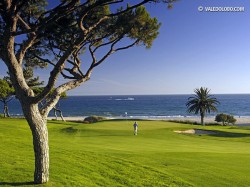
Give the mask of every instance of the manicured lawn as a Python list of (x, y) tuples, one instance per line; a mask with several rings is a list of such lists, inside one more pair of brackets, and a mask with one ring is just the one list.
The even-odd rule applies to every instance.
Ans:
[[(138, 121), (139, 125), (138, 137), (133, 135), (133, 121), (120, 121), (106, 121), (88, 125), (68, 122), (65, 123), (53, 121), (48, 122), (50, 147), (50, 183), (38, 186), (128, 186), (134, 187), (141, 186), (199, 186), (203, 187), (218, 186), (250, 186), (250, 128), (245, 128), (213, 126), (205, 127), (161, 121)], [(0, 119), (0, 186), (32, 186), (34, 163), (32, 141), (31, 133), (25, 120), (19, 119)], [(216, 135), (190, 135), (178, 134), (172, 131), (177, 130), (191, 129), (196, 128), (218, 131)]]

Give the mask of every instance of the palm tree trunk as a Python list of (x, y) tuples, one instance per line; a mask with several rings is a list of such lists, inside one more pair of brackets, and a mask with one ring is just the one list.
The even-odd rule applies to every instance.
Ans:
[(201, 123), (204, 127), (205, 125), (204, 120), (204, 116), (205, 116), (202, 112), (201, 114)]

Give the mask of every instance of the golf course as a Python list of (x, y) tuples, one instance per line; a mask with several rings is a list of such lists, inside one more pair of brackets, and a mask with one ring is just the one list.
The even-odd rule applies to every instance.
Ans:
[[(87, 124), (72, 122), (48, 121), (50, 153), (50, 181), (46, 184), (35, 186), (84, 186), (88, 187), (95, 186), (129, 186), (133, 187), (152, 186), (192, 186), (209, 187), (236, 186), (245, 187), (250, 186), (250, 126), (204, 126), (163, 121), (137, 121), (139, 126), (137, 137), (133, 133), (133, 120), (109, 120), (91, 124)], [(31, 132), (25, 119), (21, 119), (1, 118), (0, 123), (0, 186), (33, 186), (34, 156), (32, 138)], [(199, 129), (214, 133), (208, 134), (195, 134), (177, 133), (174, 131), (186, 131), (184, 130)]]

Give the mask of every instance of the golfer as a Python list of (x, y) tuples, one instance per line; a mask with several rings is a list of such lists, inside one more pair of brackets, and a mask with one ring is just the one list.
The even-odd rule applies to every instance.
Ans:
[(136, 121), (135, 122), (133, 126), (134, 128), (134, 135), (137, 135), (138, 127), (138, 125)]

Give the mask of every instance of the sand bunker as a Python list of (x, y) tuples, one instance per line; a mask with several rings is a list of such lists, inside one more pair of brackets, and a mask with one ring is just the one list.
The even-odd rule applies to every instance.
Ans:
[(195, 129), (188, 129), (190, 130), (180, 131), (174, 131), (174, 132), (182, 134), (199, 134), (197, 135), (206, 134), (216, 134), (216, 132), (207, 130)]

